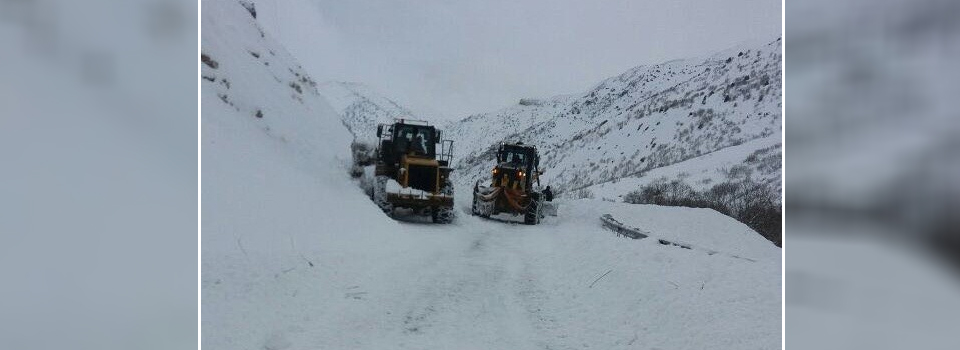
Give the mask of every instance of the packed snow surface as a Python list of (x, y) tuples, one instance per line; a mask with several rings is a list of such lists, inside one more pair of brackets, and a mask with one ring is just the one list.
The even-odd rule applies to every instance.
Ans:
[[(202, 344), (205, 349), (637, 349), (771, 349), (780, 347), (780, 249), (733, 220), (710, 210), (617, 204), (598, 200), (563, 201), (558, 217), (547, 217), (539, 226), (527, 226), (477, 218), (465, 213), (471, 188), (458, 188), (457, 219), (450, 225), (429, 224), (425, 218), (387, 218), (346, 173), (351, 135), (327, 100), (313, 88), (291, 55), (260, 29), (248, 12), (233, 1), (205, 1), (203, 5), (202, 52), (218, 62), (217, 67), (203, 66), (202, 74), (214, 79), (202, 81), (203, 202), (202, 241)], [(600, 227), (599, 216), (606, 213), (660, 234), (755, 259), (750, 261), (658, 244), (652, 240), (628, 240)]]

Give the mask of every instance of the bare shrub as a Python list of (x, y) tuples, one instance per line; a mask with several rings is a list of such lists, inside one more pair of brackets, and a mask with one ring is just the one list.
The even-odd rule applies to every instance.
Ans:
[(574, 197), (578, 199), (591, 199), (595, 198), (595, 196), (593, 192), (586, 188), (583, 188), (578, 190), (574, 193)]
[(728, 179), (745, 179), (750, 177), (752, 173), (752, 170), (748, 165), (739, 164), (730, 168), (727, 174)]

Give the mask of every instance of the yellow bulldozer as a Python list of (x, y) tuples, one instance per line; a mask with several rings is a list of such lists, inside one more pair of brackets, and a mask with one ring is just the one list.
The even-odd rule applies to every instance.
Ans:
[(530, 225), (537, 225), (545, 214), (556, 215), (555, 208), (552, 203), (552, 194), (549, 189), (540, 190), (540, 176), (544, 173), (539, 168), (539, 155), (536, 147), (518, 142), (517, 143), (501, 144), (498, 149), (495, 167), (491, 171), (490, 186), (481, 185), (479, 180), (475, 183), (473, 194), (472, 215), (488, 218), (492, 215), (503, 213), (523, 216), (523, 223)]
[(407, 119), (398, 119), (392, 124), (379, 124), (377, 130), (378, 146), (376, 154), (372, 199), (387, 215), (392, 215), (396, 208), (407, 208), (419, 215), (429, 215), (434, 223), (451, 223), (454, 217), (453, 202), (453, 188), (450, 177), (451, 171), (450, 164), (452, 157), (452, 140), (441, 140), (441, 131), (423, 121)]

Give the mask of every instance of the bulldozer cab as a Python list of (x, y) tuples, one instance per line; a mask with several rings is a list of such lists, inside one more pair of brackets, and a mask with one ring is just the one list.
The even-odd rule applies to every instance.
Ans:
[(518, 152), (515, 150), (506, 150), (502, 152), (501, 159), (502, 162), (505, 162), (515, 166), (521, 166), (526, 167), (528, 164), (528, 160), (529, 158), (526, 152)]
[[(441, 132), (425, 122), (413, 120), (399, 119), (394, 124), (379, 124), (377, 130), (377, 136), (380, 140), (379, 154), (382, 160), (388, 163), (395, 164), (404, 156), (415, 158), (435, 159), (443, 166), (447, 166), (452, 158), (452, 140), (441, 140)], [(438, 143), (440, 147), (439, 153), (437, 147)]]
[(537, 149), (533, 146), (518, 143), (516, 144), (501, 144), (497, 154), (497, 166), (494, 170), (494, 183), (505, 183), (504, 180), (512, 185), (521, 187), (525, 189), (530, 189), (533, 183), (538, 180), (539, 172), (539, 157), (537, 153)]
[(387, 134), (383, 135), (383, 124), (378, 129), (378, 136), (385, 140), (391, 141), (391, 146), (388, 151), (398, 154), (405, 154), (427, 158), (436, 158), (436, 145), (439, 138), (439, 133), (433, 126), (412, 124), (397, 123), (388, 127)]
[(409, 155), (420, 156), (427, 158), (435, 158), (435, 146), (434, 137), (435, 131), (433, 127), (427, 127), (412, 125), (401, 125), (397, 127), (394, 137), (395, 143), (398, 150)]

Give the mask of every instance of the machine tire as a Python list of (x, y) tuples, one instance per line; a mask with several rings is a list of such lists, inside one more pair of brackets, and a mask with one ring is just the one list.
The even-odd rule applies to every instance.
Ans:
[(478, 208), (477, 198), (477, 194), (476, 189), (473, 193), (473, 196), (471, 210), (472, 215), (476, 216), (480, 216), (480, 214)]
[(474, 187), (472, 192), (471, 213), (474, 217), (479, 215), (478, 209), (477, 200), (478, 187), (479, 181), (477, 181)]
[(451, 179), (447, 178), (442, 185), (440, 189), (439, 193), (448, 196), (453, 196), (454, 194), (454, 187), (452, 182)]
[(529, 203), (524, 214), (524, 223), (528, 225), (535, 225), (539, 223), (540, 219), (540, 209), (541, 205), (539, 193), (531, 193), (531, 198)]
[(476, 192), (473, 192), (473, 196), (471, 206), (471, 214), (474, 216), (478, 216), (477, 203)]
[(388, 201), (385, 186), (390, 177), (384, 176), (376, 176), (373, 192), (373, 200), (382, 211), (388, 215), (392, 214), (394, 208), (393, 204)]
[(432, 222), (440, 224), (448, 224), (452, 222), (454, 217), (454, 213), (453, 208), (449, 207), (437, 207), (432, 212)]

